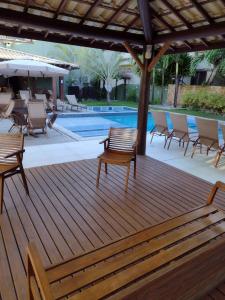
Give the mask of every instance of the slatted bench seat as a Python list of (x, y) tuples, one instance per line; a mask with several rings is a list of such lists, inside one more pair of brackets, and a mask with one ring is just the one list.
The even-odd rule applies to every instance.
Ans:
[(211, 204), (218, 189), (225, 191), (225, 185), (218, 181), (211, 191), (206, 205), (152, 227), (146, 229), (108, 245), (57, 265), (44, 268), (35, 245), (31, 242), (28, 247), (28, 279), (30, 299), (43, 299), (47, 300), (58, 299), (83, 300), (106, 299), (174, 299), (197, 299), (225, 280), (225, 213)]

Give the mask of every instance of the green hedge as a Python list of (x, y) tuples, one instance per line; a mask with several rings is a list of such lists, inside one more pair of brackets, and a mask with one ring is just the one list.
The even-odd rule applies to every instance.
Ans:
[(199, 109), (210, 110), (222, 114), (220, 113), (225, 113), (225, 95), (213, 92), (207, 92), (204, 90), (198, 90), (200, 91), (190, 92), (186, 92), (182, 97), (181, 102), (183, 107), (187, 107), (195, 109)]

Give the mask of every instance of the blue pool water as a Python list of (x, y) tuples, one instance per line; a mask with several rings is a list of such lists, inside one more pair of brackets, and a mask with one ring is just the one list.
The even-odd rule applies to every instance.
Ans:
[(137, 111), (137, 109), (131, 107), (123, 106), (92, 106), (88, 107), (89, 112), (90, 111), (97, 112), (126, 112)]
[[(73, 115), (69, 114), (58, 116), (56, 123), (61, 126), (77, 134), (82, 137), (104, 136), (108, 134), (108, 129), (111, 127), (130, 127), (134, 128), (137, 127), (137, 112), (125, 113), (115, 113), (109, 114), (111, 113), (102, 114), (95, 114), (92, 116), (91, 114), (77, 115)], [(148, 113), (148, 119), (147, 130), (149, 131), (154, 127), (154, 122), (151, 113)], [(193, 129), (196, 129), (195, 118), (190, 116), (188, 118), (188, 126)], [(167, 117), (168, 125), (171, 130), (172, 125), (168, 112)]]

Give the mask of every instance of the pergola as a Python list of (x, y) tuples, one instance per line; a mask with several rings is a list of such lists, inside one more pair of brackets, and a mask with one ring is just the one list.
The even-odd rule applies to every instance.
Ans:
[[(225, 0), (219, 0), (102, 0), (53, 0), (49, 1), (27, 0), (1, 0), (0, 5), (0, 34), (11, 36), (83, 46), (118, 51), (128, 51), (140, 67), (142, 76), (141, 81), (140, 98), (138, 114), (138, 153), (143, 155), (145, 151), (148, 105), (150, 82), (150, 72), (163, 54), (188, 52), (221, 48), (225, 47)], [(136, 54), (143, 54), (143, 59), (139, 58)]]

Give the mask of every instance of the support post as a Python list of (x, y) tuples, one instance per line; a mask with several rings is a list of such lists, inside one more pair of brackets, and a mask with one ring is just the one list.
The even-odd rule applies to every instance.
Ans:
[(56, 77), (52, 77), (52, 96), (53, 104), (56, 105), (57, 91), (57, 79)]
[(60, 98), (63, 102), (65, 97), (64, 92), (64, 77), (60, 76), (59, 79), (59, 88)]
[(138, 137), (137, 154), (141, 155), (145, 155), (146, 145), (146, 133), (147, 129), (148, 109), (149, 98), (150, 88), (150, 73), (148, 70), (149, 60), (145, 58), (144, 59), (144, 67), (141, 76), (140, 93), (140, 97), (138, 111)]

